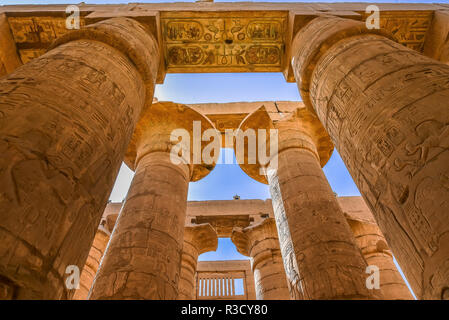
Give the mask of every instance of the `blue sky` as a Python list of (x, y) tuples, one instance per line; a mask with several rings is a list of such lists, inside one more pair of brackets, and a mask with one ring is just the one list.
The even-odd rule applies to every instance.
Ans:
[[(287, 83), (281, 73), (232, 73), (230, 74), (167, 74), (164, 85), (157, 85), (155, 95), (160, 100), (184, 103), (200, 103), (279, 100), (301, 101), (296, 83)], [(268, 187), (249, 178), (237, 165), (219, 164), (206, 178), (194, 183), (190, 183), (188, 200), (231, 200), (236, 193), (243, 199), (265, 199), (270, 197)], [(338, 153), (335, 151), (324, 169), (325, 174), (334, 191), (340, 196), (351, 196), (360, 194)], [(199, 260), (248, 259), (236, 251), (235, 247), (229, 239), (219, 239), (218, 251), (206, 253), (200, 256)], [(123, 164), (110, 197), (113, 202), (122, 201), (125, 197), (134, 173)], [(75, 4), (83, 1), (48, 0), (44, 1), (0, 0), (0, 5), (19, 4)], [(368, 3), (384, 2), (395, 3), (448, 3), (449, 0), (433, 0), (383, 1), (375, 0)], [(104, 3), (115, 4), (129, 2), (117, 0), (84, 0), (85, 4)], [(131, 2), (176, 2), (162, 0), (140, 1), (130, 1)], [(340, 1), (306, 1), (309, 2), (361, 2), (359, 1)], [(300, 2), (302, 1), (273, 0), (269, 2)], [(215, 1), (219, 2), (233, 2), (231, 1)]]

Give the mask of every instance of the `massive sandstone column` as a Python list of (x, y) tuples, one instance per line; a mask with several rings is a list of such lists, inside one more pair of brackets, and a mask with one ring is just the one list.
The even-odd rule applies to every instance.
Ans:
[(440, 299), (449, 296), (449, 107), (449, 66), (433, 60), (394, 42), (381, 34), (381, 30), (368, 30), (362, 22), (326, 16), (316, 18), (306, 25), (294, 38), (292, 65), (305, 105), (314, 110), (329, 134), (359, 189), (374, 215), (416, 295), (422, 298)]
[(156, 41), (137, 21), (116, 17), (67, 34), (60, 38), (46, 54), (21, 67), (0, 81), (0, 187), (0, 287), (5, 288), (3, 298), (30, 299), (46, 299), (69, 298), (72, 293), (67, 291), (64, 277), (67, 266), (76, 265), (81, 269), (85, 263), (105, 206), (136, 123), (146, 101), (151, 101), (159, 59)]
[(178, 295), (178, 300), (195, 300), (195, 295), (194, 289), (195, 285), (195, 276), (197, 269), (197, 261), (200, 254), (210, 251), (216, 251), (218, 244), (218, 239), (216, 230), (208, 223), (194, 225), (189, 225), (185, 227), (181, 263), (180, 277), (178, 287), (179, 292)]
[[(178, 285), (180, 270), (187, 200), (187, 194), (189, 181), (196, 181), (208, 174), (215, 164), (193, 164), (192, 158), (187, 149), (197, 149), (201, 152), (203, 145), (195, 145), (190, 138), (195, 131), (193, 121), (201, 122), (200, 139), (202, 131), (213, 127), (209, 120), (189, 107), (171, 102), (158, 102), (147, 109), (139, 122), (134, 134), (125, 159), (129, 167), (136, 171), (125, 202), (118, 218), (106, 252), (104, 256), (90, 293), (90, 299), (176, 299), (178, 294)], [(182, 161), (175, 163), (171, 158), (173, 130), (182, 128), (189, 136), (183, 148)]]
[(75, 293), (72, 300), (87, 300), (88, 294), (93, 282), (102, 258), (105, 251), (110, 238), (110, 232), (104, 226), (100, 225), (98, 229), (96, 234), (85, 265), (82, 272), (80, 277), (79, 288)]
[(237, 249), (243, 255), (251, 257), (251, 263), (255, 282), (256, 296), (258, 300), (286, 300), (290, 299), (290, 295), (285, 274), (285, 271), (281, 255), (275, 222), (273, 218), (267, 218), (256, 225), (243, 228), (234, 228), (232, 234), (231, 238)]
[(402, 277), (394, 264), (393, 257), (384, 237), (376, 224), (372, 222), (358, 220), (354, 220), (349, 218), (348, 222), (353, 232), (358, 246), (361, 250), (364, 257), (368, 265), (378, 267), (379, 269), (380, 288), (384, 299), (389, 300), (412, 300), (414, 299), (410, 291), (407, 287)]
[(432, 22), (426, 35), (424, 44), (423, 53), (427, 56), (435, 59), (447, 64), (449, 64), (449, 11), (434, 11)]
[[(273, 123), (263, 107), (244, 119), (239, 128), (243, 131), (252, 128), (274, 128), (278, 130), (278, 141), (277, 154), (278, 163), (276, 168), (275, 156), (271, 157), (267, 172), (282, 255), (288, 283), (292, 299), (368, 299), (378, 296), (378, 292), (369, 291), (366, 286), (366, 263), (355, 243), (354, 237), (332, 190), (327, 181), (321, 168), (329, 158), (333, 148), (326, 133), (316, 117), (305, 108), (298, 109), (287, 118)], [(241, 164), (242, 169), (260, 181), (263, 180), (261, 175), (254, 170), (258, 165)]]

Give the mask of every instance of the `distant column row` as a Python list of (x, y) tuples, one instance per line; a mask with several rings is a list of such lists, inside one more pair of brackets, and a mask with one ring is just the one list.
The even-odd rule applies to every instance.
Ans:
[[(170, 156), (172, 130), (181, 128), (193, 134), (193, 122), (201, 122), (201, 133), (214, 127), (208, 118), (186, 106), (169, 102), (151, 105), (160, 56), (157, 41), (139, 21), (115, 17), (66, 34), (54, 43), (47, 53), (0, 79), (0, 284), (2, 299), (67, 299), (74, 294), (65, 282), (67, 266), (85, 266), (102, 214), (123, 158), (136, 173), (90, 292), (90, 299), (177, 299), (182, 272), (186, 272), (184, 287), (190, 289), (193, 266), (183, 254), (190, 254), (191, 262), (202, 249), (191, 242), (185, 243), (184, 232), (188, 185), (208, 174), (214, 167), (210, 164), (197, 164), (187, 157), (175, 163)], [(275, 158), (264, 164), (243, 164), (241, 168), (251, 176), (270, 185), (280, 252), (291, 299), (376, 299), (386, 295), (366, 287), (366, 267), (374, 254), (369, 250), (362, 253), (321, 168), (327, 161), (335, 145), (405, 273), (414, 291), (419, 298), (446, 299), (449, 295), (449, 126), (449, 66), (401, 46), (380, 30), (368, 30), (362, 22), (322, 15), (312, 20), (294, 36), (292, 65), (306, 109), (298, 109), (285, 119), (273, 121), (263, 107), (249, 116), (239, 125), (241, 129), (276, 129), (280, 138)], [(258, 248), (253, 237), (257, 226), (235, 233), (241, 239), (241, 250), (251, 256), (258, 281), (258, 297), (267, 295), (274, 289), (267, 278), (284, 276), (264, 266), (264, 262), (279, 267), (279, 255), (266, 258), (265, 253), (278, 250), (274, 243)], [(383, 255), (381, 264), (391, 266), (391, 260)]]

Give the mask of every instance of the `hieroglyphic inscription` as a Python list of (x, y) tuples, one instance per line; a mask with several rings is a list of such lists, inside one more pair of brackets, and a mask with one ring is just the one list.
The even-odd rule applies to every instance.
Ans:
[(241, 13), (211, 13), (186, 13), (182, 15), (173, 13), (162, 15), (161, 20), (165, 55), (168, 72), (208, 72), (212, 70), (222, 71), (276, 71), (280, 70), (284, 48), (284, 36), (286, 25), (286, 18), (285, 13), (262, 13), (249, 17)]
[[(14, 40), (16, 43), (22, 62), (26, 63), (33, 59), (38, 57), (45, 53), (47, 47), (57, 38), (69, 31), (72, 31), (66, 28), (66, 18), (60, 17), (41, 17), (9, 17), (8, 20)], [(80, 27), (85, 25), (84, 19), (80, 16)]]

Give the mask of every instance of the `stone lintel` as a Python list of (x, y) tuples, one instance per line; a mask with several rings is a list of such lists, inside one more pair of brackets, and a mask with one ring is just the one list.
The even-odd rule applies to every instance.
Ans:
[[(266, 153), (270, 155), (270, 129), (278, 129), (278, 137), (277, 152), (293, 147), (306, 148), (317, 154), (322, 167), (328, 162), (333, 150), (333, 145), (328, 135), (318, 119), (310, 112), (305, 108), (298, 108), (286, 117), (277, 121), (273, 121), (267, 112), (263, 105), (244, 119), (240, 125), (239, 129), (243, 132), (249, 129), (254, 129), (258, 139), (258, 129), (266, 129)], [(236, 156), (242, 170), (255, 180), (262, 183), (268, 183), (265, 175), (261, 174), (260, 167), (269, 165), (260, 163), (250, 164), (248, 157), (248, 139), (244, 139), (245, 146), (243, 157), (238, 155), (238, 150), (236, 150), (236, 143), (233, 144), (236, 151)], [(259, 145), (259, 141), (257, 141), (257, 146)]]
[(187, 242), (196, 247), (198, 251), (198, 255), (210, 251), (216, 251), (218, 244), (218, 240), (217, 233), (213, 227), (208, 223), (204, 223), (200, 224), (191, 224), (185, 227), (184, 236), (184, 242)]

